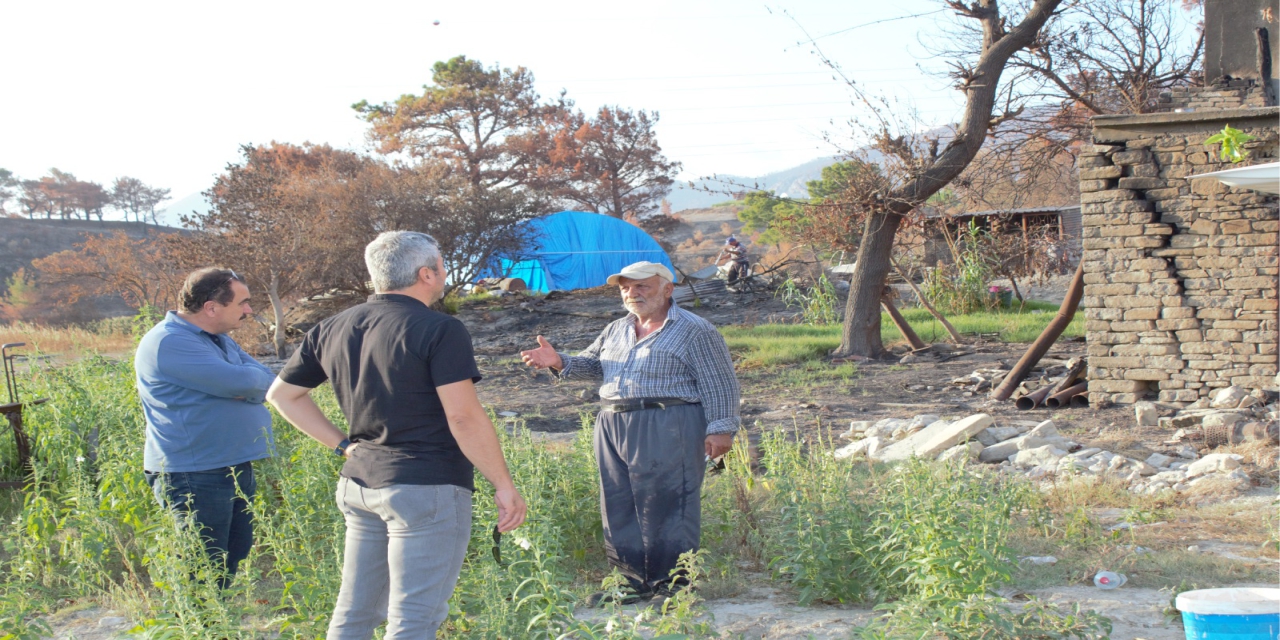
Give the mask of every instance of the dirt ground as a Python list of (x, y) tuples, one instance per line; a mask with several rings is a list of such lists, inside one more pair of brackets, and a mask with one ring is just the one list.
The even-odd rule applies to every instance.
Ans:
[[(985, 412), (1004, 420), (1042, 421), (1052, 416), (1069, 435), (1100, 433), (1114, 426), (1131, 422), (1129, 409), (1119, 408), (1018, 412), (1011, 403), (990, 404), (983, 394), (970, 394), (947, 383), (976, 369), (1015, 364), (1026, 346), (982, 341), (956, 347), (937, 345), (939, 350), (905, 366), (892, 359), (858, 362), (858, 374), (852, 385), (816, 383), (796, 394), (794, 389), (784, 395), (775, 394), (774, 375), (756, 371), (742, 371), (744, 420), (750, 433), (779, 427), (821, 430), (847, 428), (848, 421), (911, 416), (923, 413), (954, 414)], [(580, 412), (592, 410), (596, 383), (557, 380), (550, 374), (529, 369), (519, 361), (519, 350), (534, 348), (540, 334), (560, 350), (574, 353), (590, 345), (606, 324), (626, 315), (615, 290), (602, 288), (532, 299), (512, 296), (465, 308), (457, 315), (470, 328), (485, 379), (478, 386), (482, 400), (499, 410), (513, 412), (529, 419), (530, 429), (553, 433), (577, 430), (581, 422)], [(685, 308), (717, 325), (747, 325), (790, 320), (795, 314), (766, 292), (736, 294), (729, 292), (705, 300), (701, 306)], [(1084, 341), (1063, 340), (1044, 357), (1063, 361), (1085, 354)]]

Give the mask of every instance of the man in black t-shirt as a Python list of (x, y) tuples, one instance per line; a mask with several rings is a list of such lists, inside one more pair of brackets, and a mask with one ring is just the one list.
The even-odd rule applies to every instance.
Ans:
[[(346, 534), (342, 584), (327, 636), (328, 640), (368, 639), (385, 618), (387, 639), (432, 638), (446, 615), (470, 536), (474, 465), (495, 487), (499, 531), (508, 532), (524, 522), (526, 506), (511, 479), (494, 429), (472, 386), (480, 379), (468, 332), (459, 320), (427, 308), (444, 294), (445, 274), (436, 241), (426, 234), (396, 231), (383, 233), (366, 247), (365, 258), (376, 293), (365, 303), (323, 321), (306, 336), (268, 392), (267, 399), (293, 425), (346, 459), (338, 482), (337, 503), (346, 520)], [(345, 435), (325, 417), (308, 393), (329, 380), (350, 428)]]

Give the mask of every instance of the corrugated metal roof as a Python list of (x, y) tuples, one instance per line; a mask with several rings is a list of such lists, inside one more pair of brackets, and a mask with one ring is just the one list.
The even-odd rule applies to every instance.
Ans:
[(1025, 215), (1047, 213), (1060, 213), (1073, 210), (1080, 211), (1080, 205), (1066, 205), (1062, 206), (1054, 206), (1011, 209), (997, 209), (953, 214), (949, 214), (933, 211), (925, 212), (925, 218), (942, 218), (946, 217), (957, 218), (1002, 215)]

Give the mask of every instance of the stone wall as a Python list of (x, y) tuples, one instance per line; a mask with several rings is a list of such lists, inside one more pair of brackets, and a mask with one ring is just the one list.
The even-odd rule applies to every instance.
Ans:
[(1276, 385), (1277, 357), (1278, 226), (1280, 222), (1280, 199), (1251, 190), (1226, 187), (1214, 178), (1194, 179), (1194, 175), (1233, 167), (1217, 161), (1217, 146), (1202, 143), (1228, 123), (1259, 138), (1247, 145), (1252, 155), (1245, 165), (1276, 161), (1280, 110), (1272, 107), (1214, 112), (1174, 113), (1094, 118), (1094, 143), (1079, 157), (1085, 289), (1081, 307), (1086, 316), (1091, 404), (1130, 403), (1146, 398), (1175, 403), (1193, 402), (1221, 386), (1274, 389)]
[(1206, 87), (1191, 86), (1175, 88), (1160, 95), (1158, 101), (1158, 110), (1162, 112), (1218, 110), (1244, 108), (1256, 108), (1276, 105), (1268, 84), (1261, 80), (1249, 78), (1231, 78), (1221, 77), (1213, 85)]

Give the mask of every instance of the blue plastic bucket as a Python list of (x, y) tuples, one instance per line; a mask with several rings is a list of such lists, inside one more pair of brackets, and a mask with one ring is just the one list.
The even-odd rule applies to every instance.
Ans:
[(1222, 588), (1190, 591), (1179, 594), (1174, 602), (1182, 615), (1187, 640), (1275, 640), (1280, 637), (1280, 588)]

